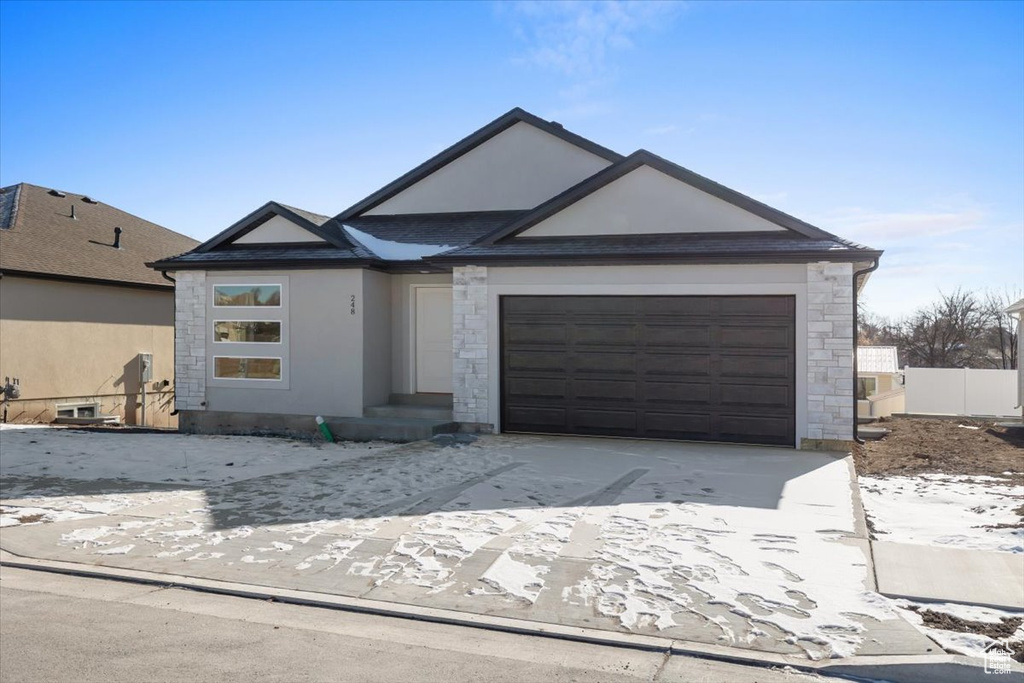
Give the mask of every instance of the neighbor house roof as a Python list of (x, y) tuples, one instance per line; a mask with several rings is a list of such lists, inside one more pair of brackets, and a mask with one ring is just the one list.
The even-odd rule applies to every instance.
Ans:
[[(198, 241), (83, 195), (22, 183), (0, 189), (0, 271), (6, 274), (166, 288), (173, 286), (158, 273), (147, 267), (148, 262), (194, 248)], [(121, 228), (120, 249), (113, 248), (115, 228)]]
[(857, 346), (857, 368), (859, 373), (869, 374), (874, 373), (882, 374), (889, 373), (895, 373), (899, 371), (898, 352), (896, 346)]
[(1009, 306), (1005, 310), (1005, 312), (1010, 313), (1018, 313), (1016, 314), (1024, 313), (1024, 297)]

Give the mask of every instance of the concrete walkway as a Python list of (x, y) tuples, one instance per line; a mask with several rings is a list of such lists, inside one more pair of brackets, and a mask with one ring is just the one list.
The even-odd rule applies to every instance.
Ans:
[(948, 602), (978, 605), (1001, 609), (1024, 610), (1024, 555), (884, 542), (873, 542), (873, 549), (878, 591), (887, 596), (927, 602)]
[[(133, 473), (130, 461), (123, 461), (124, 479), (83, 480), (86, 465), (107, 471), (108, 444), (85, 434), (34, 432), (23, 437), (4, 432), (3, 504), (7, 518), (32, 520), (0, 531), (0, 548), (21, 556), (294, 590), (545, 624), (593, 629), (812, 659), (865, 655), (935, 655), (939, 648), (872, 593), (868, 543), (855, 512), (850, 464), (845, 458), (779, 449), (594, 439), (490, 437), (468, 446), (443, 448), (429, 443), (362, 453), (357, 457), (327, 449), (307, 454), (305, 448), (274, 439), (238, 439), (247, 454), (279, 448), (282, 457), (259, 461), (275, 471), (250, 478), (238, 477), (236, 455), (226, 466), (233, 479), (218, 483), (221, 470), (206, 470), (202, 481), (157, 466), (181, 462), (193, 472), (204, 462), (204, 447), (228, 448), (234, 440), (124, 434), (121, 447), (147, 464)], [(285, 472), (288, 459), (308, 464)]]

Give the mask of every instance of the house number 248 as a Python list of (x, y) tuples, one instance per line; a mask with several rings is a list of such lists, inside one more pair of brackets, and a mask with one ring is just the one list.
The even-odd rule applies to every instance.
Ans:
[(351, 294), (350, 299), (350, 315), (356, 315), (356, 296)]

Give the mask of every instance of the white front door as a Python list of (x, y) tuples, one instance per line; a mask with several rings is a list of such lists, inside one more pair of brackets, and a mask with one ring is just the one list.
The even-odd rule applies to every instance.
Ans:
[(448, 287), (416, 287), (415, 303), (416, 393), (452, 393), (452, 290)]

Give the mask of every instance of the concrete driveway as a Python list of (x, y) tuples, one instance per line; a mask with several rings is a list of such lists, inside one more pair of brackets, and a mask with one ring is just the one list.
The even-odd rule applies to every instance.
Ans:
[(113, 434), (38, 429), (2, 431), (0, 467), (4, 521), (0, 547), (17, 555), (188, 575), (567, 625), (628, 632), (816, 658), (869, 654), (924, 654), (935, 646), (900, 617), (871, 586), (867, 542), (855, 501), (849, 459), (783, 449), (601, 439), (492, 436), (467, 445), (335, 446), (256, 438)]

